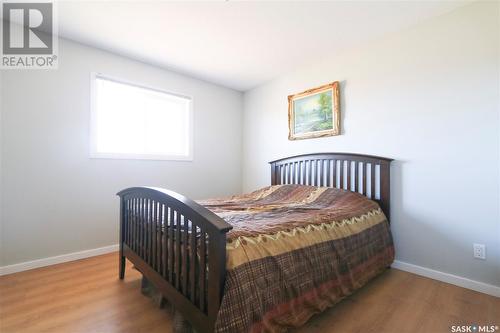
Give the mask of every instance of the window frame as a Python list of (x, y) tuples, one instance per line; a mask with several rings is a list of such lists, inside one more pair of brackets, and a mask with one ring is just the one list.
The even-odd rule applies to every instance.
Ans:
[[(194, 100), (192, 96), (157, 88), (108, 75), (97, 72), (90, 72), (90, 127), (89, 131), (90, 137), (90, 158), (97, 159), (117, 159), (140, 160), (175, 161), (193, 161), (194, 122), (193, 109)], [(138, 88), (145, 89), (178, 97), (184, 98), (189, 100), (188, 115), (188, 155), (157, 154), (146, 154), (124, 153), (105, 153), (97, 151), (97, 98), (96, 100), (97, 92), (96, 81), (98, 78)]]

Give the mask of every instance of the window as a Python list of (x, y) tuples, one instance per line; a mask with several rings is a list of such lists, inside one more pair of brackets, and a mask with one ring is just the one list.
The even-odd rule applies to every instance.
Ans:
[(91, 140), (91, 157), (102, 158), (121, 158), (167, 160), (192, 160), (192, 102), (191, 98), (141, 86), (123, 82), (94, 73), (91, 78), (92, 82)]

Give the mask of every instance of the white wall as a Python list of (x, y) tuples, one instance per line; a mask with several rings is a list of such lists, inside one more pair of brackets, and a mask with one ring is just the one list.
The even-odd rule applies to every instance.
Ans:
[[(268, 162), (279, 157), (310, 152), (356, 152), (395, 158), (392, 168), (392, 225), (398, 260), (500, 286), (499, 187), (499, 17), (498, 2), (469, 4), (452, 13), (424, 22), (412, 28), (297, 70), (244, 94), (243, 188), (246, 192), (270, 183)], [(335, 80), (341, 81), (342, 136), (296, 141), (287, 141), (287, 96)], [(486, 244), (488, 259), (484, 261), (471, 258), (473, 242)]]
[[(59, 69), (50, 71), (4, 71), (1, 103), (3, 107), (1, 156), (3, 160), (2, 181), (4, 237), (0, 266), (110, 245), (117, 243), (118, 229), (118, 199), (114, 194), (122, 188), (140, 185), (160, 186), (172, 189), (193, 198), (201, 198), (232, 194), (241, 192), (241, 139), (242, 93), (190, 78), (68, 41), (60, 40)], [(97, 71), (134, 82), (192, 96), (194, 100), (194, 162), (93, 159), (89, 159), (89, 80), (91, 71)]]

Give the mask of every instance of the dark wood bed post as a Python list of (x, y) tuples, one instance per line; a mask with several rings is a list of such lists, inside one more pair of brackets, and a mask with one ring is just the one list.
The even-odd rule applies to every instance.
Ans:
[(226, 232), (220, 233), (218, 239), (209, 244), (209, 255), (212, 261), (209, 270), (209, 281), (216, 281), (208, 291), (208, 300), (210, 301), (208, 305), (208, 315), (213, 326), (210, 330), (215, 331), (215, 324), (222, 299), (225, 284), (226, 268)]
[[(312, 153), (288, 157), (269, 162), (271, 166), (271, 185), (290, 184), (297, 184), (317, 186), (324, 186), (356, 191), (379, 203), (381, 208), (389, 221), (390, 219), (390, 164), (392, 159), (377, 156), (348, 153)], [(379, 171), (378, 176), (376, 171), (378, 167)], [(378, 197), (376, 194), (378, 188)]]
[(379, 203), (383, 212), (386, 216), (388, 221), (390, 221), (390, 214), (391, 216), (390, 207), (390, 164), (392, 160), (381, 160), (380, 165), (380, 198)]

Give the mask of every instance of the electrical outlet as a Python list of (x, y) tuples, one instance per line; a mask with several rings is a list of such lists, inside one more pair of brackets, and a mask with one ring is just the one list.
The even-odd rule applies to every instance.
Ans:
[(486, 258), (486, 249), (484, 244), (473, 244), (473, 250), (474, 258), (485, 260)]

